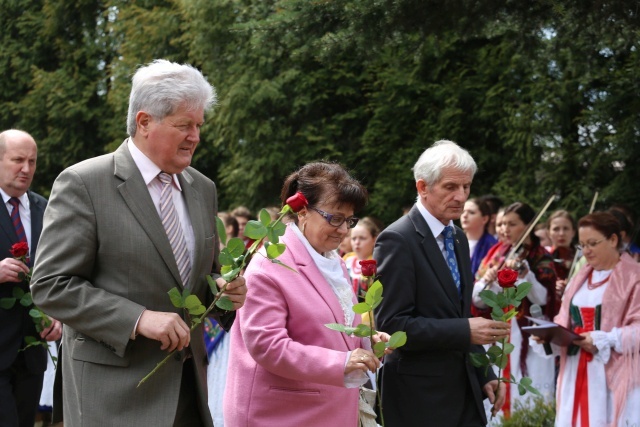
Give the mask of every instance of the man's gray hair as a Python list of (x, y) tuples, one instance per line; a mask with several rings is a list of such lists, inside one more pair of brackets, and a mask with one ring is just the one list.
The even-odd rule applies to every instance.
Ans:
[(127, 131), (130, 136), (135, 136), (137, 128), (136, 116), (139, 111), (144, 111), (157, 120), (161, 120), (174, 113), (183, 105), (190, 111), (202, 108), (206, 111), (216, 103), (216, 90), (205, 78), (199, 70), (187, 64), (180, 64), (161, 59), (157, 59), (149, 64), (138, 69), (133, 77), (129, 103), (127, 122)]
[(446, 140), (440, 140), (424, 151), (415, 164), (413, 168), (414, 176), (415, 180), (423, 179), (430, 186), (440, 181), (443, 169), (450, 167), (460, 171), (471, 172), (472, 176), (477, 172), (477, 166), (474, 160), (468, 152), (452, 141)]

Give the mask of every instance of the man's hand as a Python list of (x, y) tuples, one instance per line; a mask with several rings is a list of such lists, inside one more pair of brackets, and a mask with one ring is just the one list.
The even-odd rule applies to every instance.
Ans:
[(491, 411), (493, 417), (500, 411), (505, 402), (506, 396), (506, 386), (503, 382), (499, 382), (497, 379), (488, 382), (483, 386), (483, 390), (485, 394), (493, 405)]
[[(239, 276), (229, 283), (223, 295), (228, 297), (233, 304), (235, 311), (243, 306), (246, 299), (247, 288), (246, 287), (246, 282), (243, 276)], [(216, 282), (221, 289), (226, 283), (223, 278), (218, 278)]]
[(161, 349), (170, 352), (177, 350), (179, 351), (190, 344), (190, 330), (188, 326), (178, 314), (174, 313), (145, 310), (140, 317), (137, 328), (137, 333), (148, 338), (156, 340), (162, 343)]
[(483, 345), (488, 344), (492, 344), (505, 338), (509, 335), (510, 330), (510, 326), (508, 323), (495, 321), (479, 317), (469, 318), (470, 331), (471, 335), (471, 343)]
[(18, 283), (22, 281), (20, 277), (22, 272), (25, 275), (29, 273), (29, 267), (21, 261), (14, 258), (4, 258), (0, 263), (0, 283), (9, 282), (18, 282)]
[(62, 323), (54, 318), (49, 318), (52, 322), (50, 326), (44, 329), (40, 333), (40, 337), (48, 341), (56, 341), (60, 339), (62, 335)]

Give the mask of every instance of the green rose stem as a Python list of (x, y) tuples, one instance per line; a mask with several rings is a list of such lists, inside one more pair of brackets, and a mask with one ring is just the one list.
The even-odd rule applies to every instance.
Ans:
[[(281, 210), (277, 219), (273, 222), (264, 208), (260, 213), (260, 222), (250, 220), (245, 231), (245, 236), (256, 239), (245, 253), (233, 258), (233, 263), (223, 264), (230, 269), (222, 277), (227, 281), (215, 295), (210, 305), (202, 313), (201, 309), (202, 305), (195, 295), (186, 294), (181, 296), (175, 288), (168, 292), (171, 296), (182, 302), (178, 304), (174, 303), (177, 307), (187, 309), (190, 314), (201, 314), (195, 319), (191, 319), (190, 332), (195, 329), (219, 303), (230, 282), (237, 278), (268, 235), (275, 241), (284, 234), (284, 225), (276, 229), (285, 215), (294, 210), (287, 203)], [(173, 350), (163, 360), (159, 362), (153, 370), (138, 382), (137, 388), (144, 383), (168, 361), (177, 350)], [(267, 255), (271, 260), (285, 267), (290, 268), (274, 258), (284, 252), (284, 245), (274, 253)], [(219, 218), (217, 218), (218, 232), (222, 241), (226, 244), (226, 234)], [(210, 288), (217, 286), (211, 277), (207, 276)], [(187, 298), (196, 298), (197, 302), (188, 302)], [(231, 309), (230, 302), (227, 298), (225, 306)], [(306, 198), (303, 203), (306, 205)]]

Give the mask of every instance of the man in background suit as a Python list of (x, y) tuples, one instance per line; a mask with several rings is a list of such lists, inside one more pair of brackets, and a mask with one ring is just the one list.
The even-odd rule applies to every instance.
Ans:
[[(28, 190), (35, 174), (37, 158), (37, 146), (35, 141), (28, 133), (13, 129), (0, 133), (0, 191), (4, 208), (0, 208), (0, 292), (0, 298), (12, 297), (13, 289), (20, 286), (24, 292), (29, 292), (28, 283), (20, 278), (29, 272), (29, 266), (11, 256), (10, 249), (14, 244), (22, 241), (28, 243), (30, 260), (34, 259), (42, 226), (42, 220), (47, 201), (41, 196)], [(26, 346), (25, 336), (38, 337), (35, 325), (28, 313), (29, 309), (17, 302), (11, 309), (0, 309), (0, 427), (17, 426), (33, 426), (42, 387), (43, 375), (47, 365), (47, 350), (42, 346), (33, 346), (24, 351), (19, 351)], [(49, 341), (55, 341), (61, 337), (61, 324), (54, 320), (51, 326), (41, 332), (40, 337)], [(14, 224), (14, 218), (20, 218), (18, 229)]]
[[(206, 278), (217, 262), (218, 246), (215, 223), (217, 200), (215, 183), (190, 166), (206, 111), (215, 103), (215, 91), (200, 72), (191, 66), (158, 60), (138, 69), (133, 78), (127, 124), (128, 137), (115, 152), (79, 163), (63, 171), (55, 181), (45, 215), (39, 255), (32, 283), (32, 293), (37, 304), (64, 322), (62, 365), (63, 373), (63, 413), (65, 426), (213, 426), (207, 403), (206, 366), (207, 360), (201, 324), (190, 332), (186, 314), (173, 306), (167, 293), (171, 288), (186, 289), (206, 304), (213, 299)], [(230, 283), (226, 293), (236, 309), (243, 305), (246, 294), (244, 279), (238, 278)], [(137, 383), (173, 350), (178, 350), (174, 357), (137, 389)], [(226, 330), (231, 326), (235, 313), (219, 311), (214, 316)], [(219, 285), (225, 284), (219, 275), (214, 275)]]
[[(482, 345), (493, 343), (508, 335), (509, 324), (481, 318), (471, 318), (470, 308), (473, 285), (468, 242), (463, 231), (453, 225), (453, 220), (460, 218), (477, 166), (467, 152), (451, 141), (438, 141), (423, 153), (413, 168), (418, 196), (417, 201), (409, 213), (395, 222), (378, 236), (373, 257), (378, 261), (378, 274), (384, 286), (385, 297), (376, 312), (379, 329), (390, 334), (400, 330), (407, 332), (407, 343), (386, 358), (382, 371), (382, 399), (386, 424), (390, 427), (406, 427), (430, 425), (441, 427), (477, 427), (487, 424), (483, 405), (483, 392), (498, 409), (504, 401), (504, 383), (497, 395), (498, 383), (491, 371), (485, 377), (485, 370), (474, 368), (469, 361), (468, 352), (484, 352)], [(447, 233), (449, 248), (444, 245)]]

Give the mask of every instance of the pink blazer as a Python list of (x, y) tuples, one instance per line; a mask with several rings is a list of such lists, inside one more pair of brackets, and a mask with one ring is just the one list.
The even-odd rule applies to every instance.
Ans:
[[(288, 248), (279, 258), (282, 262), (295, 269), (297, 273), (271, 262), (259, 254), (255, 255), (245, 274), (248, 290), (245, 306), (239, 310), (232, 330), (228, 372), (224, 401), (225, 427), (276, 427), (297, 426), (314, 427), (339, 426), (356, 427), (358, 422), (358, 389), (344, 388), (344, 369), (347, 352), (363, 346), (364, 340), (327, 329), (325, 323), (345, 323), (345, 317), (337, 298), (304, 246), (288, 226), (282, 241)], [(343, 262), (345, 281), (350, 280)], [(355, 315), (354, 324), (360, 323), (360, 315)]]

